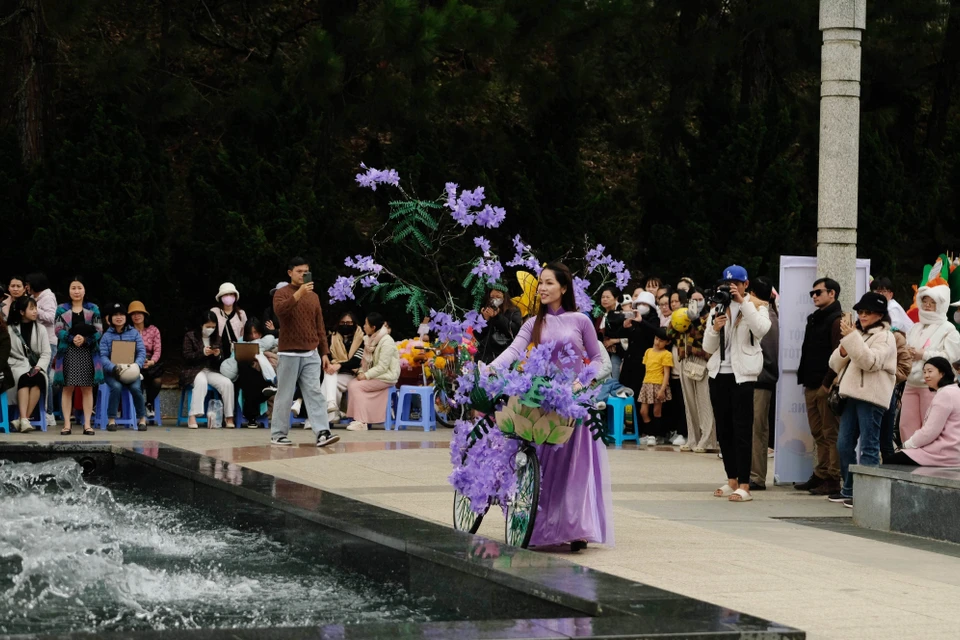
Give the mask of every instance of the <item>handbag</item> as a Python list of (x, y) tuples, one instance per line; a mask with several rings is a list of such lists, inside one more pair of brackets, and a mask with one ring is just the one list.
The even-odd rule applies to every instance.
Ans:
[(846, 398), (840, 397), (840, 384), (843, 376), (849, 366), (849, 362), (829, 390), (827, 397), (827, 404), (832, 413), (837, 417), (840, 417), (846, 405)]
[(699, 357), (695, 356), (687, 356), (683, 361), (683, 375), (692, 380), (697, 381), (701, 381), (705, 378), (707, 370), (706, 361)]
[(35, 367), (39, 361), (41, 355), (37, 353), (30, 347), (22, 336), (18, 328), (14, 328), (14, 332), (20, 340), (31, 368)]

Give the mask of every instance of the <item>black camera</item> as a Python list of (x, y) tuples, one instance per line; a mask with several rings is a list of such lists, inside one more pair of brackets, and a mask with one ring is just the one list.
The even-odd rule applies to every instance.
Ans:
[(720, 315), (724, 313), (729, 306), (732, 299), (730, 291), (730, 285), (725, 283), (718, 286), (712, 293), (709, 298), (709, 301), (715, 305), (716, 315)]

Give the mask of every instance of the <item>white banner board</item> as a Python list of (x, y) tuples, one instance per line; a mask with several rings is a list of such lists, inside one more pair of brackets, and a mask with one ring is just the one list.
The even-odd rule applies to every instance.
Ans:
[[(775, 485), (806, 481), (812, 473), (814, 465), (814, 445), (807, 418), (803, 388), (798, 384), (796, 375), (799, 364), (807, 318), (815, 309), (809, 293), (817, 276), (817, 262), (815, 257), (797, 256), (782, 256), (780, 266), (779, 308), (780, 346), (780, 375), (777, 387), (776, 431), (774, 471)], [(842, 291), (841, 300), (847, 311), (869, 288), (870, 259), (858, 259), (856, 269), (856, 291), (854, 295)]]

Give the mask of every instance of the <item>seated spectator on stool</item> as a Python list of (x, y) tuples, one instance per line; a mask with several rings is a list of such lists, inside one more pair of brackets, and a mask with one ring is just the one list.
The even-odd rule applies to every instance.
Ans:
[[(146, 360), (146, 352), (143, 340), (139, 331), (129, 324), (125, 309), (121, 304), (117, 303), (107, 307), (105, 319), (108, 326), (100, 341), (100, 354), (104, 372), (104, 379), (110, 390), (107, 412), (108, 421), (107, 431), (117, 431), (116, 420), (125, 387), (130, 393), (133, 400), (139, 431), (146, 431), (145, 403), (141, 387), (140, 373)], [(135, 346), (135, 356), (134, 363), (116, 364), (112, 363), (112, 350), (117, 342), (132, 342)]]
[(253, 361), (237, 361), (234, 354), (221, 365), (220, 372), (236, 384), (243, 393), (243, 412), (246, 422), (243, 426), (250, 428), (258, 428), (257, 420), (265, 415), (260, 410), (261, 405), (276, 394), (276, 368), (278, 364), (278, 340), (274, 336), (264, 333), (264, 329), (259, 320), (253, 317), (245, 324), (243, 338), (245, 343), (257, 343), (260, 347), (260, 352)]
[(212, 386), (220, 395), (222, 399), (226, 428), (235, 428), (234, 417), (234, 384), (219, 372), (221, 357), (221, 344), (220, 337), (217, 333), (217, 316), (211, 311), (206, 311), (201, 314), (202, 325), (186, 333), (183, 342), (184, 367), (181, 373), (180, 383), (182, 387), (193, 386), (192, 398), (188, 414), (188, 428), (194, 429), (198, 428), (196, 417), (204, 415), (204, 402), (207, 392), (207, 385)]
[(56, 421), (54, 416), (55, 402), (55, 396), (53, 386), (53, 356), (56, 352), (58, 340), (54, 325), (58, 305), (56, 297), (50, 288), (49, 281), (45, 274), (41, 272), (36, 272), (27, 275), (27, 285), (31, 295), (37, 301), (38, 315), (38, 321), (41, 327), (46, 330), (51, 349), (51, 362), (47, 372), (48, 384), (48, 390), (46, 403), (47, 421), (48, 427), (56, 426)]
[(20, 416), (18, 420), (10, 420), (11, 430), (27, 433), (34, 430), (29, 420), (39, 402), (42, 391), (47, 389), (47, 371), (52, 354), (46, 332), (37, 322), (38, 312), (36, 302), (28, 296), (22, 296), (14, 302), (10, 312), (8, 329), (9, 339), (9, 357), (8, 362), (11, 374), (10, 382), (17, 381), (10, 387), (8, 404), (16, 403)]
[(20, 298), (26, 295), (25, 279), (19, 276), (15, 276), (10, 279), (6, 293), (3, 297), (2, 303), (0, 303), (0, 311), (4, 320), (9, 324), (9, 318), (13, 303)]
[(163, 367), (161, 360), (162, 351), (161, 336), (159, 329), (149, 321), (150, 315), (141, 301), (132, 301), (127, 310), (128, 317), (132, 325), (140, 334), (143, 341), (146, 353), (146, 361), (141, 369), (142, 385), (146, 394), (146, 416), (151, 419), (155, 417), (154, 403), (162, 387)]
[(903, 449), (895, 453), (888, 463), (915, 466), (927, 466), (956, 467), (960, 466), (960, 387), (955, 382), (955, 377), (948, 360), (942, 357), (935, 357), (926, 361), (923, 367), (924, 381), (935, 394), (922, 426), (903, 445)]
[(347, 390), (348, 396), (348, 406), (347, 413), (354, 421), (346, 428), (353, 431), (367, 430), (369, 424), (384, 422), (386, 415), (389, 389), (397, 383), (400, 373), (400, 362), (399, 351), (395, 342), (389, 334), (389, 329), (381, 313), (373, 312), (368, 314), (364, 326), (364, 353), (360, 370), (355, 379), (349, 383)]
[(333, 421), (339, 420), (342, 395), (356, 375), (357, 370), (361, 367), (364, 351), (364, 334), (354, 313), (346, 313), (340, 319), (335, 331), (330, 334), (330, 340), (331, 364), (337, 373), (325, 375), (322, 386), (328, 409), (329, 418)]

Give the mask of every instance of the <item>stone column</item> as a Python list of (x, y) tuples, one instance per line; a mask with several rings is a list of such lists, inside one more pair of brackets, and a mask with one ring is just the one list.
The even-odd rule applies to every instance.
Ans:
[(855, 302), (855, 281), (857, 245), (861, 53), (861, 39), (865, 26), (866, 0), (820, 0), (820, 29), (823, 34), (821, 58), (821, 84), (818, 218), (818, 276), (834, 278), (842, 286), (841, 301), (844, 308), (849, 310)]

